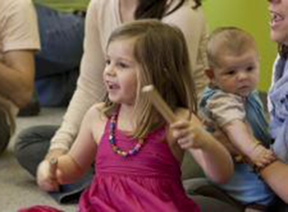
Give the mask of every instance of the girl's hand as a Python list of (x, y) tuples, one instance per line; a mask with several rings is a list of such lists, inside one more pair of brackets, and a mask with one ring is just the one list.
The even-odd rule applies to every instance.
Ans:
[(198, 118), (194, 115), (192, 115), (192, 119), (188, 120), (182, 119), (170, 125), (172, 132), (173, 137), (178, 143), (181, 148), (186, 149), (194, 148), (195, 149), (201, 149), (205, 148), (205, 145), (207, 145), (207, 140), (209, 139), (205, 139), (205, 136), (208, 136), (208, 132), (205, 131), (202, 124)]
[(48, 191), (58, 191), (59, 189), (59, 184), (57, 180), (56, 174), (57, 168), (57, 164), (52, 164), (47, 160), (43, 160), (38, 167), (37, 172), (37, 183), (39, 187), (43, 190)]

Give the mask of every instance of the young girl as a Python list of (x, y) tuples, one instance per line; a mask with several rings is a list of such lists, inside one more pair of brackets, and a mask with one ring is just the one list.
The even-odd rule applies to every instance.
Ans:
[[(15, 142), (15, 155), (21, 166), (35, 177), (38, 165), (45, 159), (59, 156), (68, 152), (78, 135), (81, 123), (85, 114), (92, 105), (96, 103), (102, 102), (106, 92), (102, 79), (105, 62), (105, 51), (109, 37), (113, 30), (124, 23), (140, 19), (155, 18), (165, 23), (179, 27), (184, 35), (188, 48), (192, 74), (195, 84), (197, 95), (200, 96), (200, 94), (207, 85), (208, 81), (204, 71), (207, 67), (207, 56), (205, 50), (207, 39), (206, 23), (203, 11), (201, 7), (201, 0), (114, 0), (91, 0), (87, 12), (85, 26), (84, 52), (81, 64), (81, 68), (76, 90), (64, 116), (61, 126), (40, 126), (32, 127), (22, 131)], [(54, 191), (52, 196), (60, 202), (64, 199), (70, 199), (83, 188), (83, 185), (91, 183), (90, 173), (71, 185), (66, 185), (62, 186), (58, 193)], [(198, 171), (189, 169), (185, 166), (185, 176)]]
[[(195, 115), (196, 109), (196, 101), (190, 69), (190, 65), (187, 48), (183, 35), (180, 30), (157, 21), (148, 20), (132, 22), (121, 27), (113, 32), (108, 42), (106, 58), (106, 64), (103, 75), (104, 82), (108, 92), (108, 97), (106, 102), (92, 106), (85, 116), (78, 136), (70, 151), (65, 155), (59, 157), (56, 171), (52, 169), (49, 161), (42, 162), (39, 167), (37, 177), (37, 182), (42, 189), (49, 190), (51, 186), (76, 181), (90, 166), (95, 156), (95, 162), (96, 174), (90, 187), (82, 194), (79, 205), (79, 211), (163, 211), (167, 212), (174, 211), (184, 212), (199, 211), (198, 206), (190, 199), (186, 195), (181, 182), (180, 166), (183, 155), (183, 150), (187, 149), (191, 152), (206, 174), (214, 181), (220, 183), (226, 182), (233, 172), (233, 164), (229, 154), (224, 147), (202, 128), (201, 124)], [(141, 94), (141, 88), (148, 84), (153, 84), (175, 112), (179, 120), (169, 126), (148, 100), (146, 96)], [(45, 171), (50, 167), (50, 172)]]
[(273, 162), (275, 158), (271, 150), (267, 149), (271, 146), (271, 138), (268, 132), (268, 125), (265, 119), (263, 107), (255, 90), (258, 82), (259, 74), (259, 63), (258, 55), (253, 37), (246, 32), (238, 28), (232, 27), (224, 27), (216, 30), (212, 33), (208, 42), (207, 50), (210, 68), (207, 72), (208, 77), (210, 78), (211, 84), (205, 91), (200, 104), (201, 115), (205, 119), (209, 126), (210, 130), (221, 130), (226, 134), (231, 142), (230, 146), (233, 148), (235, 167), (235, 172), (229, 183), (220, 186), (230, 195), (244, 205), (251, 208), (256, 204), (266, 207), (274, 201), (274, 194), (252, 169), (252, 163), (258, 169), (263, 168)]

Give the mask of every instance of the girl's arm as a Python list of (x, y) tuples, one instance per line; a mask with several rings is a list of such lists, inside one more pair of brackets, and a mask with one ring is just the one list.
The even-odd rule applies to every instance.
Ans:
[(97, 140), (99, 139), (103, 129), (104, 129), (103, 122), (100, 118), (100, 113), (98, 110), (97, 106), (93, 106), (86, 114), (81, 125), (80, 131), (77, 137), (75, 142), (68, 153), (57, 158), (57, 164), (55, 168), (51, 168), (50, 160), (44, 160), (39, 166), (37, 172), (37, 182), (40, 188), (47, 191), (52, 191), (57, 190), (60, 184), (65, 184), (74, 182), (82, 176), (90, 166), (92, 162), (96, 152), (97, 146)]
[(207, 176), (212, 180), (218, 183), (223, 183), (227, 182), (232, 175), (234, 170), (232, 159), (229, 153), (223, 145), (219, 142), (209, 133), (205, 130), (202, 124), (197, 117), (193, 115), (190, 120), (182, 119), (178, 121), (171, 125), (171, 127), (174, 139), (176, 139), (181, 148), (189, 151), (200, 165)]
[(83, 120), (79, 133), (68, 154), (59, 157), (58, 160), (57, 172), (56, 173), (58, 182), (62, 184), (72, 183), (84, 175), (86, 171), (90, 168), (96, 153), (97, 147), (97, 142), (102, 134), (101, 130), (104, 129), (103, 117), (101, 118), (99, 109), (99, 105), (95, 105), (87, 112)]

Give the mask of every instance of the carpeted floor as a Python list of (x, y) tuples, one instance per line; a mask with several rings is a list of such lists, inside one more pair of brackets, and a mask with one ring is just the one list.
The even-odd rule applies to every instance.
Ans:
[(0, 212), (16, 212), (20, 208), (27, 207), (33, 205), (43, 204), (55, 207), (61, 209), (66, 212), (71, 212), (76, 211), (76, 205), (60, 205), (55, 202), (48, 194), (42, 191), (37, 187), (33, 178), (23, 169), (19, 165), (15, 159), (13, 155), (13, 151), (14, 139), (18, 132), (22, 130), (31, 126), (46, 124), (60, 124), (64, 110), (60, 108), (43, 108), (39, 116), (33, 117), (29, 117), (17, 118), (17, 129), (16, 133), (14, 137), (11, 141), (9, 145), (8, 150), (3, 153), (0, 157)]

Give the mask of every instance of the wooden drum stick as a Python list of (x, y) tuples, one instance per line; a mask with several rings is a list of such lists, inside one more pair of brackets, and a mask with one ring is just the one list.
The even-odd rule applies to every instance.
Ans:
[(160, 95), (159, 93), (153, 85), (147, 85), (142, 88), (142, 92), (146, 94), (151, 102), (156, 108), (158, 111), (164, 118), (167, 122), (171, 124), (177, 120), (175, 115), (171, 109), (168, 105)]
[(58, 163), (58, 159), (53, 157), (53, 159), (52, 157), (49, 161), (50, 165), (50, 171), (54, 177), (55, 176), (56, 176), (57, 165)]

